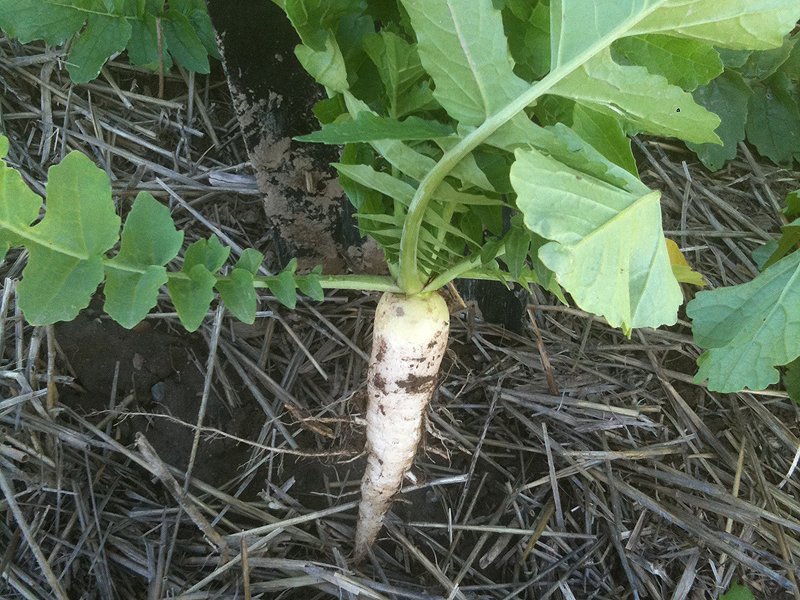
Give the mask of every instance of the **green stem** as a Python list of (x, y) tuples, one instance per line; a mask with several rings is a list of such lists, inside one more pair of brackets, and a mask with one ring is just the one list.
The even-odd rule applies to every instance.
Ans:
[[(294, 282), (302, 281), (315, 276), (323, 289), (342, 289), (400, 293), (402, 291), (390, 276), (359, 275), (314, 275), (293, 275)], [(262, 276), (254, 277), (253, 288), (269, 288), (271, 283), (278, 283), (278, 275), (274, 276)], [(182, 272), (169, 272), (167, 276), (171, 279), (188, 279), (187, 275)], [(231, 276), (216, 276), (217, 281), (229, 280)]]
[[(361, 275), (314, 275), (318, 280), (322, 288), (327, 289), (341, 289), (386, 292), (402, 293), (402, 291), (392, 278), (387, 276)], [(264, 276), (255, 278), (253, 283), (255, 288), (268, 288), (270, 281), (277, 281), (277, 276)], [(303, 275), (294, 275), (295, 282), (305, 280), (308, 276)]]
[(424, 288), (430, 291), (431, 285), (425, 285), (417, 260), (419, 233), (427, 206), (438, 186), (459, 162), (497, 130), (567, 76), (608, 45), (619, 33), (615, 30), (606, 35), (578, 56), (558, 66), (546, 76), (508, 104), (498, 112), (490, 116), (478, 127), (459, 141), (455, 146), (445, 153), (435, 166), (429, 171), (420, 183), (410, 204), (401, 236), (400, 248), (399, 285), (409, 295), (416, 294)]

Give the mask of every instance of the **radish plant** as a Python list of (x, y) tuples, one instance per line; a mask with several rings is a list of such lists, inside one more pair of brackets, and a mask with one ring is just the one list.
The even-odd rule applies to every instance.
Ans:
[(42, 325), (75, 317), (103, 280), (107, 312), (125, 327), (136, 325), (155, 304), (161, 286), (166, 285), (181, 320), (189, 331), (198, 328), (217, 291), (234, 316), (252, 323), (256, 305), (255, 288), (269, 288), (280, 301), (293, 308), (296, 290), (319, 299), (325, 286), (386, 292), (377, 307), (368, 384), (370, 398), (367, 413), (368, 462), (356, 535), (356, 554), (361, 557), (378, 534), (382, 517), (411, 463), (446, 343), (449, 315), (437, 290), (460, 276), (541, 285), (562, 297), (562, 287), (577, 305), (626, 330), (675, 323), (682, 298), (663, 235), (658, 192), (649, 190), (638, 178), (627, 135), (639, 132), (674, 137), (696, 144), (718, 143), (719, 117), (697, 104), (682, 85), (705, 83), (723, 70), (716, 49), (765, 49), (779, 46), (800, 16), (797, 0), (539, 0), (276, 0), (300, 35), (296, 57), (329, 94), (315, 109), (323, 128), (300, 140), (344, 146), (338, 168), (341, 183), (358, 212), (359, 228), (385, 251), (390, 277), (296, 275), (293, 265), (272, 278), (256, 275), (262, 257), (252, 249), (244, 252), (226, 275), (220, 272), (230, 253), (215, 237), (188, 246), (179, 272), (166, 269), (183, 244), (166, 208), (143, 191), (135, 200), (122, 231), (104, 174), (77, 152), (50, 170), (46, 212), (40, 221), (41, 202), (10, 167), (0, 170), (0, 249), (25, 245), (30, 258), (18, 289), (20, 306), (29, 322)]

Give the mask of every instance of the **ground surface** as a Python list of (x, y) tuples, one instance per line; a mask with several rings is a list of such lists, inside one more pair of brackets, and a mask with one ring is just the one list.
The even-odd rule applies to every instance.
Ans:
[[(198, 334), (183, 334), (166, 297), (150, 320), (128, 332), (96, 310), (55, 328), (31, 328), (19, 317), (12, 292), (25, 258), (11, 253), (3, 266), (0, 473), (5, 484), (0, 502), (0, 597), (7, 598), (433, 598), (650, 598), (672, 600), (718, 598), (735, 578), (751, 587), (757, 598), (791, 598), (800, 552), (800, 484), (791, 467), (800, 443), (799, 410), (780, 390), (720, 396), (692, 383), (698, 352), (685, 321), (665, 330), (635, 332), (631, 340), (592, 317), (534, 289), (521, 335), (484, 322), (472, 307), (461, 307), (453, 297), (451, 343), (413, 475), (393, 507), (373, 556), (363, 565), (349, 564), (361, 463), (364, 380), (375, 296), (331, 291), (320, 304), (301, 303), (293, 313), (262, 295), (256, 325), (246, 327), (212, 311)], [(217, 233), (276, 257), (224, 78), (218, 69), (210, 78), (175, 73), (166, 80), (164, 100), (153, 99), (158, 78), (129, 69), (122, 59), (107, 66), (106, 77), (85, 86), (71, 86), (54, 53), (2, 39), (0, 45), (2, 128), (11, 141), (11, 160), (40, 191), (47, 168), (71, 148), (84, 151), (111, 174), (120, 212), (125, 213), (136, 190), (147, 189), (170, 207), (189, 240)], [(738, 161), (712, 177), (685, 149), (644, 138), (636, 143), (644, 183), (662, 190), (666, 231), (714, 287), (745, 281), (753, 275), (748, 253), (778, 231), (777, 202), (797, 184), (796, 174), (766, 164), (743, 147)]]

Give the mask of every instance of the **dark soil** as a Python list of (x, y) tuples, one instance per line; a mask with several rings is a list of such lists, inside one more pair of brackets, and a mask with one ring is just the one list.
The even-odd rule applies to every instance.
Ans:
[[(170, 332), (164, 327), (154, 327), (147, 321), (132, 330), (126, 330), (111, 320), (90, 311), (85, 311), (72, 322), (58, 324), (56, 328), (57, 341), (74, 373), (78, 387), (66, 386), (59, 387), (60, 401), (84, 413), (109, 410), (115, 370), (119, 365), (114, 406), (118, 405), (130, 394), (135, 394), (133, 412), (142, 414), (126, 419), (117, 430), (124, 444), (132, 443), (135, 433), (142, 431), (164, 462), (182, 469), (187, 469), (195, 431), (186, 425), (197, 423), (204, 385), (204, 373), (208, 347), (202, 338)], [(198, 479), (215, 486), (221, 485), (234, 477), (236, 468), (248, 460), (250, 448), (229, 438), (201, 439), (193, 472)], [(207, 404), (204, 425), (221, 430), (233, 436), (248, 439), (257, 437), (261, 412), (254, 402), (232, 409), (221, 399), (213, 386)]]

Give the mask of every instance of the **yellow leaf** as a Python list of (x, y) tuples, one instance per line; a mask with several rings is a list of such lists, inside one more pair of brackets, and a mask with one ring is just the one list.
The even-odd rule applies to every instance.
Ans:
[(682, 283), (686, 283), (702, 287), (708, 286), (700, 273), (692, 270), (685, 258), (680, 251), (677, 245), (674, 241), (667, 239), (666, 241), (670, 262), (672, 266), (673, 273), (678, 281)]

